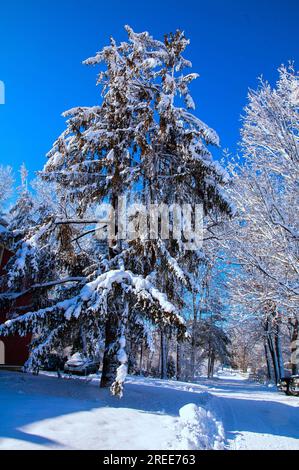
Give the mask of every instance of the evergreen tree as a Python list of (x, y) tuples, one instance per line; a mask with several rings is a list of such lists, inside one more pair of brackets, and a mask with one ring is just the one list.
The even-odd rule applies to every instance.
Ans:
[(8, 166), (7, 167), (0, 165), (0, 209), (1, 213), (3, 209), (3, 204), (11, 195), (13, 191), (13, 186), (14, 180), (12, 172), (12, 168)]
[(16, 202), (10, 211), (9, 216), (9, 224), (10, 230), (24, 229), (34, 224), (33, 215), (33, 198), (28, 189), (28, 172), (24, 163), (23, 163), (20, 169), (21, 182), (21, 186), (18, 187), (18, 197)]
[[(41, 288), (47, 290), (43, 308), (7, 322), (0, 330), (1, 334), (32, 331), (35, 335), (28, 367), (38, 367), (41, 359), (58, 344), (70, 342), (83, 328), (88, 346), (92, 346), (104, 330), (105, 343), (101, 387), (109, 386), (114, 394), (121, 396), (127, 369), (126, 341), (136, 314), (145, 327), (149, 321), (163, 331), (178, 330), (179, 339), (184, 338), (185, 326), (179, 311), (184, 303), (184, 289), (192, 289), (192, 270), (201, 257), (200, 253), (185, 249), (186, 234), (182, 225), (180, 237), (165, 239), (160, 235), (155, 239), (145, 236), (148, 226), (143, 221), (137, 206), (131, 216), (138, 236), (131, 238), (124, 234), (120, 221), (116, 218), (115, 233), (109, 237), (107, 248), (90, 234), (100, 231), (94, 214), (98, 203), (109, 203), (117, 215), (119, 211), (119, 196), (126, 195), (130, 201), (139, 204), (165, 204), (168, 208), (172, 204), (203, 204), (205, 215), (212, 212), (229, 214), (231, 210), (223, 189), (227, 182), (227, 176), (207, 148), (208, 144), (218, 145), (218, 135), (189, 111), (195, 107), (187, 87), (197, 74), (183, 74), (183, 69), (192, 65), (182, 55), (188, 43), (181, 31), (165, 36), (164, 42), (156, 41), (146, 32), (138, 34), (127, 26), (128, 40), (119, 45), (112, 39), (109, 45), (84, 63), (89, 65), (106, 64), (98, 77), (98, 84), (102, 86), (102, 102), (97, 106), (75, 108), (65, 113), (67, 128), (57, 140), (48, 156), (48, 161), (41, 175), (44, 180), (56, 185), (58, 198), (63, 209), (40, 222), (26, 238), (26, 244), (38, 246), (34, 259), (35, 274), (43, 279)], [(26, 259), (27, 266), (33, 261)]]

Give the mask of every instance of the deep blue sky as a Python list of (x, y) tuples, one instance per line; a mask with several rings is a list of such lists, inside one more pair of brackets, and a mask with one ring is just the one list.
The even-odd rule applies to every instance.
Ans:
[(276, 67), (290, 59), (295, 61), (299, 69), (299, 0), (140, 0), (123, 1), (79, 0), (2, 0), (0, 8), (0, 79), (6, 84), (6, 104), (0, 107), (0, 163), (12, 165), (17, 171), (21, 163), (25, 161), (32, 177), (44, 165), (46, 153), (55, 139), (64, 128), (64, 121), (60, 114), (65, 110), (78, 105), (94, 105), (99, 99), (99, 90), (95, 87), (96, 69), (81, 65), (81, 61), (92, 55), (107, 43), (111, 34), (118, 40), (126, 39), (123, 24), (129, 24), (137, 31), (147, 30), (156, 37), (162, 38), (164, 33), (181, 27), (192, 42), (184, 55), (193, 62), (193, 70), (199, 73), (201, 77), (192, 85), (192, 93), (196, 103), (196, 114), (219, 133), (222, 145), (234, 151), (239, 137), (240, 115), (245, 104), (248, 87), (255, 87), (260, 73), (272, 83), (277, 77)]

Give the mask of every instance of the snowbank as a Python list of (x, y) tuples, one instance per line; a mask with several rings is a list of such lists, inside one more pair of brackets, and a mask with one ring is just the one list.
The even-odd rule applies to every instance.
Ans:
[(216, 419), (212, 412), (202, 407), (198, 406), (193, 403), (189, 403), (181, 408), (179, 412), (180, 416), (178, 427), (178, 437), (179, 445), (178, 449), (187, 450), (194, 450), (199, 449), (206, 450), (210, 449), (219, 450), (224, 448), (224, 430), (221, 422)]

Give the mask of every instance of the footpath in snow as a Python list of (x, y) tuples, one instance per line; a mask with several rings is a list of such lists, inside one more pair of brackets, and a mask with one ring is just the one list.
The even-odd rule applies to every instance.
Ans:
[(212, 381), (204, 380), (196, 384), (136, 377), (129, 377), (127, 383), (124, 397), (120, 400), (110, 396), (108, 390), (99, 390), (99, 379), (59, 379), (55, 376), (34, 376), (9, 372), (0, 372), (0, 449), (77, 449), (132, 450), (143, 449), (148, 450), (183, 449), (299, 449), (299, 398), (283, 396), (272, 389), (243, 380), (241, 376), (223, 375)]

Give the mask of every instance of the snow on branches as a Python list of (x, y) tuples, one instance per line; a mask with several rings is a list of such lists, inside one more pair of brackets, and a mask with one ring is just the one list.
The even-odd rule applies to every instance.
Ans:
[[(145, 240), (140, 237), (133, 240), (122, 240), (118, 235), (120, 228), (116, 223), (115, 238), (108, 242), (94, 238), (97, 206), (106, 201), (117, 211), (118, 197), (126, 194), (133, 203), (154, 204), (202, 204), (205, 214), (228, 215), (233, 211), (225, 191), (229, 178), (220, 165), (214, 161), (208, 146), (219, 145), (218, 135), (191, 112), (196, 107), (189, 92), (189, 85), (198, 75), (183, 72), (193, 64), (182, 56), (189, 42), (181, 31), (166, 35), (163, 42), (153, 39), (147, 32), (137, 33), (127, 26), (128, 41), (117, 44), (114, 39), (93, 57), (86, 60), (85, 65), (102, 66), (97, 81), (101, 88), (101, 102), (91, 107), (77, 107), (65, 112), (66, 128), (56, 141), (48, 154), (48, 160), (39, 176), (38, 189), (43, 196), (33, 208), (34, 215), (33, 224), (27, 220), (15, 243), (15, 254), (8, 266), (8, 293), (12, 294), (25, 289), (35, 293), (33, 311), (9, 320), (0, 330), (0, 334), (31, 331), (34, 335), (28, 367), (37, 369), (48, 352), (58, 344), (68, 346), (75, 343), (80, 334), (89, 353), (93, 353), (95, 345), (103, 336), (105, 340), (101, 385), (112, 387), (112, 393), (122, 394), (126, 365), (125, 347), (128, 331), (133, 332), (137, 321), (147, 330), (149, 322), (161, 331), (174, 331), (179, 338), (184, 337), (185, 325), (179, 311), (183, 308), (185, 292), (195, 290), (191, 273), (203, 253), (183, 251), (180, 240)], [(45, 188), (49, 187), (55, 201), (54, 207)]]

